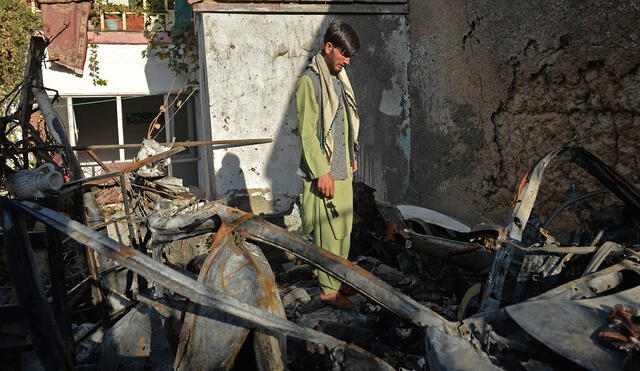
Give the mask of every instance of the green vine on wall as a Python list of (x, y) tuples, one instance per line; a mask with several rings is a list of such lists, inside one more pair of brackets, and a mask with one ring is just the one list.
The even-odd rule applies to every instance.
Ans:
[(91, 43), (89, 46), (89, 63), (88, 67), (89, 71), (89, 75), (92, 79), (93, 86), (106, 86), (108, 82), (100, 77), (100, 70), (98, 57), (97, 52), (98, 45), (95, 43)]

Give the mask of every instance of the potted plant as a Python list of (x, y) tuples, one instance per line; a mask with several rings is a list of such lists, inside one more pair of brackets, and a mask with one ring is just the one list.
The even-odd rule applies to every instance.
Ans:
[(121, 16), (116, 14), (109, 14), (105, 13), (105, 17), (104, 21), (106, 30), (113, 31), (117, 31), (122, 29), (121, 23), (122, 24)]
[(124, 10), (124, 6), (118, 4), (114, 4), (101, 2), (99, 5), (100, 10), (103, 15), (105, 29), (111, 31), (115, 31), (122, 30), (122, 13)]

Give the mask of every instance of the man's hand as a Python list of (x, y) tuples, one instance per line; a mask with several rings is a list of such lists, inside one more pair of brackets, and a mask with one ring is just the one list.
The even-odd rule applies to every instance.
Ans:
[(331, 174), (328, 173), (321, 176), (317, 179), (317, 186), (320, 192), (324, 195), (330, 199), (334, 199), (334, 180)]
[(357, 160), (354, 159), (353, 167), (351, 168), (352, 172), (353, 173), (357, 171), (358, 169), (358, 164)]

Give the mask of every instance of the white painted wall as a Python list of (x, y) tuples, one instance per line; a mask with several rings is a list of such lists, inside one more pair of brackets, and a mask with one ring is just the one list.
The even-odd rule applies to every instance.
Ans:
[(99, 44), (97, 50), (101, 78), (107, 80), (107, 86), (95, 86), (89, 74), (88, 52), (83, 75), (79, 77), (67, 69), (47, 61), (43, 70), (44, 86), (57, 89), (62, 96), (98, 96), (121, 95), (141, 95), (176, 91), (185, 85), (182, 78), (174, 78), (175, 74), (168, 69), (166, 62), (155, 58), (142, 58), (142, 51), (146, 49), (147, 45)]

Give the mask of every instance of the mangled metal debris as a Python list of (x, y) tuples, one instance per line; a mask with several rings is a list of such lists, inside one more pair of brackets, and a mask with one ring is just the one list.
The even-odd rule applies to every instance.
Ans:
[[(593, 344), (597, 327), (605, 325), (607, 315), (618, 300), (619, 304), (638, 302), (631, 290), (618, 292), (639, 284), (638, 268), (640, 241), (640, 194), (632, 185), (586, 150), (576, 147), (565, 147), (544, 156), (522, 180), (507, 227), (502, 228), (489, 224), (473, 228), (443, 214), (426, 209), (406, 205), (398, 207), (405, 219), (410, 240), (405, 249), (418, 251), (424, 263), (437, 261), (483, 275), (469, 282), (469, 288), (459, 303), (459, 324), (447, 323), (445, 329), (430, 326), (426, 331), (427, 356), (431, 367), (438, 369), (491, 368), (497, 366), (503, 368), (545, 366), (573, 367), (577, 365), (591, 369), (621, 368), (623, 359), (635, 359), (612, 353), (600, 344)], [(556, 208), (537, 231), (528, 221), (545, 167), (558, 160), (570, 160), (585, 169), (608, 189), (588, 193), (574, 197)], [(602, 227), (585, 246), (562, 246), (547, 229), (562, 210), (587, 198), (607, 194), (615, 194), (629, 211), (625, 213), (624, 227), (603, 220), (607, 214), (595, 213)], [(625, 241), (611, 241), (603, 236), (625, 236)], [(601, 307), (585, 309), (589, 303), (597, 303)], [(467, 319), (464, 314), (475, 311), (479, 313)], [(618, 228), (616, 234), (607, 233), (607, 228)], [(385, 229), (384, 225), (375, 227), (380, 231)], [(627, 228), (627, 232), (621, 233), (619, 228)], [(614, 220), (623, 220), (612, 213)], [(579, 354), (591, 351), (588, 357)]]
[[(176, 369), (249, 367), (264, 369), (456, 369), (631, 368), (638, 363), (638, 311), (640, 275), (640, 195), (636, 188), (586, 150), (576, 147), (561, 148), (545, 156), (523, 177), (505, 228), (492, 224), (470, 225), (433, 210), (410, 205), (395, 206), (374, 198), (375, 189), (356, 183), (353, 263), (324, 251), (301, 236), (221, 202), (196, 201), (180, 180), (165, 175), (166, 159), (192, 145), (237, 145), (262, 142), (249, 140), (208, 142), (159, 143), (149, 140), (141, 144), (107, 145), (111, 149), (142, 147), (137, 160), (114, 173), (94, 152), (102, 146), (70, 147), (37, 73), (29, 75), (20, 114), (2, 120), (23, 127), (26, 139), (17, 144), (3, 139), (3, 179), (29, 167), (29, 152), (57, 181), (26, 193), (11, 191), (14, 196), (45, 198), (37, 201), (1, 198), (3, 241), (15, 293), (23, 309), (12, 303), (10, 312), (27, 324), (30, 344), (45, 369), (70, 369), (79, 365), (101, 369), (126, 368)], [(587, 170), (607, 189), (574, 195), (537, 223), (531, 215), (545, 168), (559, 160), (569, 160)], [(564, 243), (550, 229), (562, 210), (585, 203), (593, 197), (614, 194), (622, 203), (591, 214), (593, 228), (574, 232), (574, 244)], [(318, 299), (318, 289), (312, 275), (315, 268), (325, 270), (356, 291), (354, 310), (342, 311), (324, 306)], [(83, 180), (72, 149), (86, 151), (103, 169), (106, 174)], [(45, 140), (27, 124), (33, 98), (42, 110), (51, 138)], [(47, 245), (49, 280), (41, 281), (31, 250)], [(34, 47), (31, 54), (42, 59), (41, 51)]]
[[(276, 286), (274, 276), (266, 259), (258, 247), (245, 241), (237, 240), (237, 236), (219, 229), (215, 241), (200, 271), (198, 280), (217, 290), (252, 306), (286, 319), (283, 307)], [(181, 370), (190, 370), (195, 368), (214, 369), (229, 369), (234, 363), (236, 357), (251, 331), (232, 315), (211, 308), (195, 306), (186, 314), (180, 336), (180, 342), (174, 368)], [(256, 363), (266, 370), (286, 369), (286, 339), (283, 334), (273, 335), (256, 330), (252, 337)], [(211, 342), (211, 335), (215, 334), (216, 342)]]
[[(480, 275), (494, 262), (501, 246), (509, 246), (540, 255), (566, 254), (590, 257), (573, 281), (560, 285), (523, 302), (479, 313), (462, 321), (448, 320), (428, 308), (429, 301), (416, 301), (401, 291), (416, 294), (417, 283), (406, 270), (413, 265), (405, 262), (399, 269), (392, 268), (404, 260), (386, 262), (373, 259), (357, 259), (362, 267), (328, 253), (294, 233), (278, 227), (254, 215), (227, 206), (219, 202), (200, 202), (171, 197), (172, 192), (167, 190), (154, 207), (125, 211), (119, 220), (135, 213), (137, 234), (148, 236), (125, 240), (143, 251), (119, 244), (83, 225), (30, 201), (3, 200), (5, 208), (30, 215), (111, 259), (119, 265), (155, 283), (151, 297), (144, 295), (144, 286), (127, 293), (131, 298), (145, 302), (164, 316), (180, 321), (185, 312), (177, 355), (171, 361), (176, 369), (190, 369), (196, 364), (214, 368), (227, 368), (234, 364), (250, 338), (253, 361), (267, 369), (280, 369), (294, 362), (287, 354), (283, 336), (298, 338), (320, 346), (308, 354), (329, 355), (334, 368), (337, 364), (389, 370), (389, 364), (354, 344), (346, 343), (326, 334), (288, 321), (276, 287), (276, 280), (260, 249), (247, 241), (269, 245), (292, 254), (306, 263), (331, 273), (369, 299), (373, 305), (362, 301), (355, 314), (362, 317), (359, 327), (376, 326), (367, 319), (367, 312), (376, 313), (376, 305), (387, 309), (409, 324), (406, 332), (400, 323), (392, 325), (399, 339), (410, 339), (411, 326), (421, 327), (425, 352), (411, 367), (426, 361), (431, 369), (480, 369), (511, 368), (511, 364), (578, 365), (592, 368), (556, 341), (569, 333), (569, 326), (540, 326), (547, 318), (534, 316), (553, 307), (557, 322), (570, 317), (588, 327), (573, 335), (578, 343), (588, 338), (585, 334), (609, 314), (589, 303), (633, 303), (635, 291), (614, 292), (628, 286), (630, 279), (626, 271), (638, 276), (637, 251), (610, 241), (599, 241), (592, 246), (562, 247), (545, 231), (547, 244), (525, 247), (514, 241), (505, 243), (490, 227), (474, 234), (471, 229), (455, 230), (445, 235), (456, 239), (430, 235), (432, 223), (415, 217), (403, 220), (391, 205), (379, 204), (381, 220), (394, 224), (382, 226), (378, 242), (398, 244), (402, 249), (416, 251), (414, 264), (429, 264), (434, 258)], [(374, 349), (377, 340), (347, 324), (351, 334), (336, 330), (336, 322), (312, 322), (325, 331), (333, 332)], [(609, 367), (624, 361), (624, 352), (607, 358), (608, 348), (596, 344), (587, 360), (598, 367)], [(304, 289), (307, 299), (291, 299), (287, 314), (296, 316), (314, 309), (314, 303)], [(482, 292), (476, 284), (460, 304), (462, 317), (472, 307), (479, 308)], [(197, 261), (198, 281), (162, 264), (166, 259), (184, 268)], [(171, 261), (167, 256), (173, 246), (193, 246), (183, 257)], [(176, 293), (189, 299), (190, 304), (175, 306)], [(138, 196), (120, 185), (123, 198)], [(393, 283), (396, 288), (378, 279), (363, 267)], [(206, 259), (199, 261), (198, 254), (207, 251), (206, 245), (211, 249)], [(620, 259), (618, 264), (606, 264), (607, 259)], [(221, 334), (211, 343), (211, 333)], [(555, 335), (548, 332), (550, 327), (557, 330)]]
[[(90, 229), (51, 210), (28, 201), (22, 201), (2, 200), (10, 207), (30, 215), (61, 232), (68, 235), (75, 240), (114, 260), (135, 272), (160, 283), (163, 287), (187, 297), (194, 302), (208, 307), (212, 307), (245, 321), (247, 325), (257, 328), (281, 333), (325, 345), (333, 351), (340, 349), (348, 354), (357, 354), (363, 351), (332, 337), (314, 330), (301, 327), (265, 311), (251, 306), (232, 297), (221, 293), (174, 270), (129, 247), (123, 246), (105, 236)], [(373, 356), (368, 356), (364, 358), (370, 361), (370, 367), (377, 369), (390, 369), (383, 361)]]

